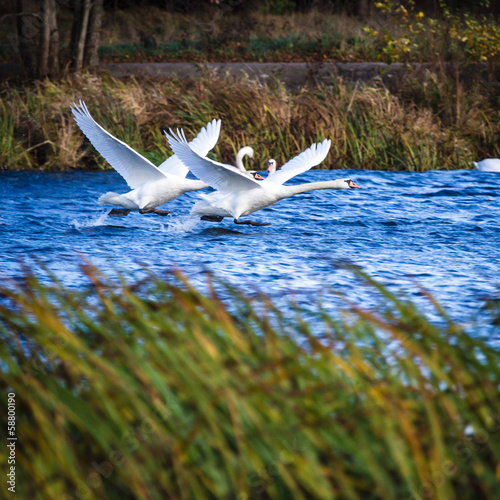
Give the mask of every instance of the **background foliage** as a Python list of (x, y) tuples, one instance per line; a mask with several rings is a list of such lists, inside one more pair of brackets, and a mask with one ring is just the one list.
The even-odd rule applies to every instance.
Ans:
[(455, 75), (454, 79), (438, 68), (421, 71), (407, 72), (395, 81), (368, 83), (353, 83), (335, 79), (331, 83), (294, 92), (287, 90), (278, 80), (267, 87), (246, 79), (214, 78), (208, 73), (198, 80), (122, 79), (85, 75), (56, 83), (47, 80), (26, 86), (4, 85), (0, 90), (0, 123), (3, 133), (0, 149), (0, 169), (40, 168), (54, 170), (73, 168), (109, 168), (75, 124), (69, 105), (83, 98), (97, 122), (158, 165), (171, 154), (163, 131), (171, 127), (183, 127), (191, 138), (213, 118), (222, 118), (221, 136), (212, 154), (214, 158), (229, 163), (233, 162), (237, 151), (245, 145), (252, 145), (257, 154), (253, 168), (264, 169), (269, 158), (275, 158), (280, 165), (315, 142), (331, 137), (332, 149), (320, 168), (346, 168), (424, 171), (431, 169), (473, 168), (472, 162), (487, 156), (500, 156), (499, 88), (480, 75)]

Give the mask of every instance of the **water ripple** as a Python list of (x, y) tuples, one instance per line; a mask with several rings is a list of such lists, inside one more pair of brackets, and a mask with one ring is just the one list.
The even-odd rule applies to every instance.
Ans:
[[(292, 183), (350, 177), (362, 186), (362, 190), (314, 191), (285, 200), (252, 216), (255, 220), (270, 221), (272, 225), (264, 227), (236, 226), (229, 218), (218, 224), (189, 217), (189, 209), (198, 198), (198, 193), (188, 193), (167, 205), (175, 214), (164, 217), (134, 213), (122, 218), (109, 218), (106, 209), (96, 204), (98, 196), (107, 191), (126, 192), (126, 184), (115, 171), (58, 173), (3, 172), (0, 186), (3, 208), (0, 218), (0, 275), (16, 278), (21, 274), (19, 258), (35, 257), (48, 265), (69, 286), (78, 287), (82, 280), (78, 267), (82, 255), (105, 270), (122, 269), (136, 279), (144, 274), (143, 263), (160, 274), (173, 267), (181, 268), (198, 286), (206, 286), (205, 269), (249, 291), (259, 289), (271, 295), (278, 306), (284, 307), (291, 296), (300, 304), (314, 303), (320, 291), (333, 287), (369, 308), (374, 302), (351, 274), (332, 265), (337, 261), (352, 262), (389, 287), (409, 294), (426, 308), (426, 300), (412, 283), (414, 278), (431, 292), (456, 319), (463, 319), (479, 313), (484, 297), (493, 296), (500, 285), (500, 176), (471, 171), (412, 173), (357, 171), (312, 171), (302, 175)], [(334, 309), (338, 302), (325, 303), (326, 309)]]

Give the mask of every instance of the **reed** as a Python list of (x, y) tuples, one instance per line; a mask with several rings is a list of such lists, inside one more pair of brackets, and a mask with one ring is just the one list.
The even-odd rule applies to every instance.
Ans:
[[(88, 264), (83, 267), (89, 285), (78, 290), (64, 286), (53, 277), (42, 282), (27, 268), (23, 280), (0, 283), (0, 385), (4, 398), (14, 393), (16, 420), (16, 494), (22, 498), (65, 499), (273, 498), (277, 499), (334, 498), (496, 498), (500, 457), (499, 352), (480, 336), (470, 336), (434, 302), (439, 320), (431, 323), (413, 302), (394, 294), (359, 273), (357, 277), (379, 297), (377, 307), (370, 311), (337, 295), (338, 311), (332, 315), (321, 308), (330, 301), (327, 292), (318, 303), (313, 323), (295, 306), (280, 312), (265, 294), (249, 295), (207, 276), (206, 292), (200, 292), (178, 271), (160, 278), (151, 275), (139, 282), (130, 282), (123, 276), (107, 276)], [(498, 304), (491, 303), (491, 338), (498, 335)], [(3, 411), (0, 434), (6, 444), (7, 417)], [(0, 454), (0, 469), (7, 471), (6, 453)]]
[(0, 87), (0, 123), (2, 138), (0, 168), (63, 170), (71, 168), (109, 168), (74, 124), (69, 107), (72, 102), (84, 99), (96, 120), (117, 137), (126, 142), (158, 165), (171, 153), (162, 131), (171, 127), (183, 127), (191, 138), (212, 118), (221, 118), (223, 123), (220, 139), (212, 154), (214, 158), (226, 162), (233, 162), (236, 151), (244, 145), (252, 145), (257, 152), (255, 168), (264, 168), (269, 157), (282, 164), (314, 142), (329, 138), (333, 140), (332, 151), (319, 168), (338, 168), (423, 171), (434, 169), (472, 168), (472, 162), (484, 157), (500, 157), (499, 134), (498, 86), (486, 84), (481, 75), (451, 75), (438, 68), (418, 72), (410, 70), (393, 82), (352, 83), (336, 78), (329, 84), (289, 91), (278, 80), (262, 85), (246, 78), (217, 77), (209, 72), (197, 80), (131, 78), (120, 80), (107, 76), (85, 75), (56, 82), (42, 81), (20, 87), (5, 83)]

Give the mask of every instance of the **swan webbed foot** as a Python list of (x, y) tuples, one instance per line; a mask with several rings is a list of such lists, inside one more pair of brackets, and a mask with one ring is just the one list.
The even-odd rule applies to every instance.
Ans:
[(239, 221), (238, 219), (234, 219), (234, 223), (237, 224), (242, 224), (256, 226), (267, 226), (271, 224), (269, 223), (265, 223), (249, 220)]
[(217, 216), (203, 215), (205, 216), (201, 216), (200, 220), (203, 220), (213, 222), (220, 222), (222, 221), (224, 217), (222, 216)]
[(108, 216), (116, 217), (120, 217), (125, 216), (129, 214), (131, 210), (129, 209), (121, 209), (113, 208), (108, 214)]
[(153, 213), (161, 216), (165, 216), (173, 212), (165, 210), (155, 208), (151, 208), (149, 209), (140, 209), (139, 212), (141, 214), (146, 214)]
[(153, 212), (158, 215), (163, 216), (165, 216), (172, 213), (172, 211), (165, 210), (161, 209), (154, 209)]

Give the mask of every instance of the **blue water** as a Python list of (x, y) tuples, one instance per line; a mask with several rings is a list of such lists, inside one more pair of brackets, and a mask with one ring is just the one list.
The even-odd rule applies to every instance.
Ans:
[(122, 270), (135, 280), (144, 274), (143, 265), (160, 274), (174, 267), (181, 268), (197, 285), (205, 284), (204, 270), (209, 270), (219, 277), (252, 292), (257, 289), (271, 295), (278, 306), (287, 307), (290, 297), (302, 304), (312, 303), (325, 288), (333, 287), (365, 306), (371, 306), (365, 289), (349, 272), (335, 267), (334, 262), (347, 260), (359, 266), (377, 280), (412, 298), (432, 315), (432, 308), (415, 286), (414, 280), (431, 292), (456, 321), (480, 317), (483, 298), (497, 296), (500, 283), (500, 174), (470, 171), (411, 173), (360, 171), (310, 171), (296, 178), (293, 182), (306, 182), (349, 177), (363, 187), (359, 190), (316, 191), (295, 196), (254, 214), (249, 218), (273, 224), (266, 227), (236, 226), (229, 218), (218, 224), (189, 218), (189, 209), (198, 197), (197, 193), (186, 194), (165, 206), (174, 211), (174, 216), (164, 217), (134, 213), (122, 218), (105, 217), (109, 209), (96, 204), (97, 197), (108, 190), (126, 192), (126, 184), (115, 171), (57, 173), (1, 172), (0, 253), (0, 276), (15, 277), (22, 276), (20, 259), (36, 267), (35, 260), (45, 264), (68, 286), (79, 287), (85, 281), (78, 269), (82, 256), (106, 271)]

